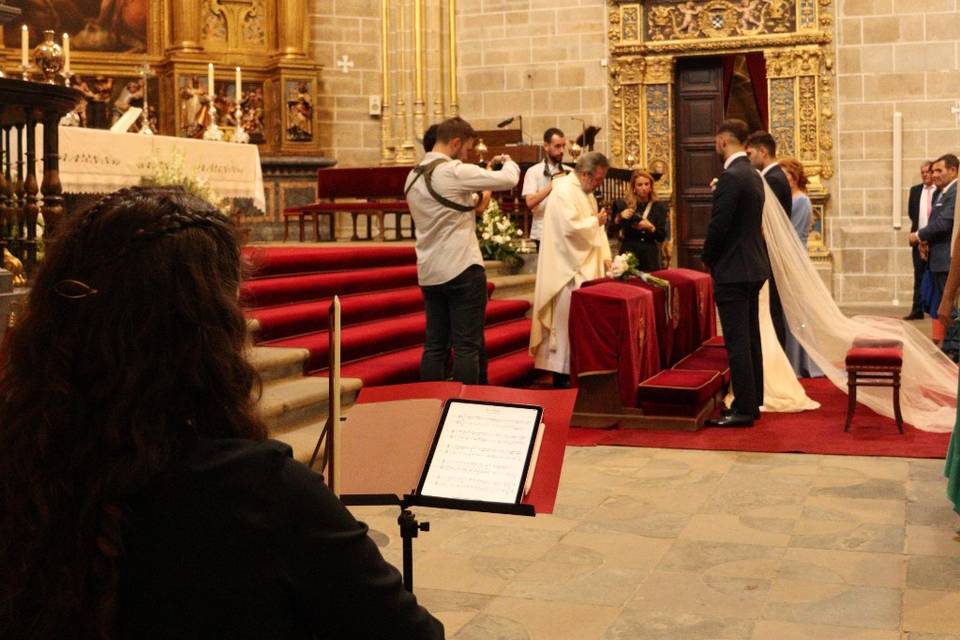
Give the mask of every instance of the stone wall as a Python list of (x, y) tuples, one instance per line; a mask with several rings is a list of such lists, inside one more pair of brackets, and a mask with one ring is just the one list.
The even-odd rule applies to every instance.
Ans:
[(606, 9), (604, 0), (458, 0), (458, 36), (460, 113), (478, 129), (493, 128), (497, 122), (518, 114), (524, 114), (524, 132), (530, 141), (538, 143), (546, 127), (558, 126), (573, 138), (582, 125), (571, 117), (578, 117), (603, 128), (597, 140), (597, 150), (606, 151), (607, 116), (606, 47)]
[[(320, 79), (320, 89), (316, 104), (319, 114), (319, 132), (323, 155), (337, 159), (339, 166), (377, 166), (380, 160), (380, 120), (368, 114), (368, 96), (381, 94), (380, 55), (380, 3), (375, 0), (313, 0), (310, 4), (311, 50), (315, 59), (324, 66)], [(335, 64), (345, 54), (354, 65), (345, 73)]]
[[(835, 295), (841, 303), (889, 303), (896, 298), (903, 305), (909, 305), (912, 294), (912, 261), (906, 238), (910, 223), (906, 215), (907, 189), (919, 180), (919, 163), (947, 152), (960, 152), (960, 132), (950, 108), (960, 96), (960, 14), (957, 0), (838, 0), (837, 40), (838, 103), (837, 176), (833, 181), (829, 244), (835, 259)], [(895, 111), (903, 113), (904, 193), (892, 193), (892, 119)], [(903, 199), (903, 228), (897, 232), (891, 223), (893, 198)]]

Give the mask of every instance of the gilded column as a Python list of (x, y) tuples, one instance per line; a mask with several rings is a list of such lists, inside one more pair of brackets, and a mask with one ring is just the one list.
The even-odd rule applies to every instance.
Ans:
[(171, 0), (170, 4), (172, 33), (172, 42), (171, 51), (180, 52), (196, 52), (202, 49), (200, 44), (201, 34), (201, 4), (195, 0)]
[(415, 97), (414, 106), (414, 130), (418, 136), (426, 129), (425, 120), (425, 92), (424, 88), (425, 70), (424, 41), (424, 0), (414, 0), (414, 70)]
[(402, 0), (399, 3), (399, 12), (397, 45), (400, 51), (400, 79), (397, 84), (397, 117), (400, 122), (400, 129), (397, 133), (401, 141), (397, 152), (396, 159), (399, 164), (412, 163), (415, 159), (415, 146), (411, 131), (410, 119), (407, 112), (407, 101), (411, 93), (410, 88), (410, 74), (408, 36), (406, 9), (406, 2)]
[(441, 122), (444, 118), (444, 101), (446, 92), (445, 57), (445, 53), (446, 47), (444, 34), (443, 7), (443, 3), (438, 0), (436, 4), (435, 18), (437, 45), (437, 61), (435, 81), (435, 90), (433, 116), (434, 122)]
[(455, 116), (459, 115), (458, 91), (457, 76), (458, 68), (457, 55), (456, 24), (456, 0), (448, 0), (448, 31), (449, 61), (449, 116)]
[(278, 18), (280, 22), (278, 32), (279, 38), (278, 47), (280, 56), (284, 58), (302, 58), (306, 57), (308, 38), (308, 25), (306, 0), (285, 0), (276, 4), (279, 12)]
[(643, 81), (644, 86), (641, 107), (644, 118), (640, 125), (643, 132), (643, 151), (646, 155), (644, 164), (652, 173), (663, 175), (657, 183), (657, 191), (666, 197), (670, 197), (674, 181), (674, 166), (673, 151), (675, 147), (673, 120), (673, 92), (675, 60), (672, 56), (647, 57)]
[(389, 23), (390, 23), (389, 0), (381, 0), (381, 63), (382, 85), (381, 112), (381, 164), (391, 164), (395, 161), (396, 149), (393, 137), (393, 131), (391, 111), (391, 81)]

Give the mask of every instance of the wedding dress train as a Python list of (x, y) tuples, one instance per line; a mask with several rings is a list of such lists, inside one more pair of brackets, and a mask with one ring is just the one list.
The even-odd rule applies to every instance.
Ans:
[[(769, 283), (765, 283), (760, 293), (759, 304), (759, 318), (763, 367), (763, 404), (760, 409), (764, 412), (791, 413), (817, 409), (821, 405), (807, 396), (777, 338), (770, 313), (769, 300)], [(731, 390), (724, 402), (728, 407), (732, 405), (733, 395)]]

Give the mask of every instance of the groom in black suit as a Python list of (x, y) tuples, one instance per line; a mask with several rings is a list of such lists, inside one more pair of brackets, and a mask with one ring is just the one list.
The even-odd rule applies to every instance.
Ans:
[[(776, 142), (772, 135), (765, 131), (757, 131), (750, 135), (747, 141), (745, 150), (752, 165), (761, 175), (770, 187), (784, 211), (788, 219), (792, 217), (792, 191), (786, 175), (779, 165), (776, 155)], [(771, 274), (769, 282), (769, 302), (771, 318), (780, 347), (786, 348), (786, 324), (782, 304), (776, 284)]]
[(763, 402), (763, 371), (759, 319), (759, 292), (770, 275), (769, 259), (761, 230), (764, 195), (763, 179), (750, 163), (744, 149), (749, 131), (742, 120), (730, 119), (721, 123), (715, 138), (717, 153), (725, 160), (724, 169), (714, 190), (712, 212), (701, 258), (710, 269), (714, 285), (715, 298), (728, 354), (735, 399), (731, 409), (719, 418), (707, 421), (708, 425), (726, 427), (750, 427), (759, 415), (759, 408)]

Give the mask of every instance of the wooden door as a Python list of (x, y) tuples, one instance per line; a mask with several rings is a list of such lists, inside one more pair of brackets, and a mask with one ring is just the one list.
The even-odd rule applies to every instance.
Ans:
[(715, 150), (715, 131), (724, 116), (722, 81), (722, 62), (720, 58), (693, 58), (679, 61), (677, 67), (676, 97), (677, 181), (677, 254), (678, 266), (701, 270), (706, 270), (700, 258), (710, 218), (712, 203), (711, 181), (720, 175), (723, 166)]

